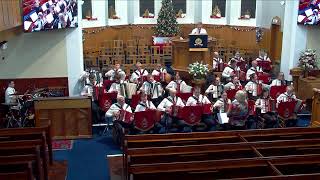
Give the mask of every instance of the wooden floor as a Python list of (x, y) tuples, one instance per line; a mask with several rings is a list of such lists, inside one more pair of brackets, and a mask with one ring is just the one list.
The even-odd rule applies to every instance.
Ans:
[(56, 160), (51, 167), (49, 169), (49, 180), (66, 180), (67, 174), (67, 170), (68, 164), (67, 166), (67, 161), (60, 162), (56, 162)]

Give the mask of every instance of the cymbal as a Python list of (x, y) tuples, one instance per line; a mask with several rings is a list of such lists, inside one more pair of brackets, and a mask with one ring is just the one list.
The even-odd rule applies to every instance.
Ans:
[(39, 88), (37, 89), (36, 89), (32, 92), (34, 93), (41, 92), (46, 90), (46, 88)]

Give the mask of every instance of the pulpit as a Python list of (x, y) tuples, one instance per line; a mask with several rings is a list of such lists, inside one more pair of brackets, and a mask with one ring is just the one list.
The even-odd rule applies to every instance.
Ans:
[(206, 64), (212, 65), (212, 53), (214, 52), (211, 52), (216, 43), (216, 39), (211, 37), (208, 37), (208, 39), (207, 48), (199, 48), (198, 50), (189, 47), (189, 39), (176, 39), (172, 40), (173, 48), (173, 67), (175, 70), (182, 71), (188, 71), (188, 66), (193, 63), (197, 61), (199, 62), (202, 61)]

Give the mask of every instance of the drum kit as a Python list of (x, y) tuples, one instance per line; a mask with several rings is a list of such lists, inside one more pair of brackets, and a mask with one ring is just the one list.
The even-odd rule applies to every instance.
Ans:
[(27, 127), (31, 127), (35, 126), (34, 117), (34, 105), (33, 100), (37, 98), (46, 97), (47, 97), (47, 89), (43, 88), (39, 89), (35, 89), (32, 93), (28, 94), (28, 90), (25, 94), (21, 95), (17, 94), (13, 94), (14, 98), (14, 102), (6, 103), (2, 103), (2, 105), (6, 107), (6, 114), (5, 119), (4, 128), (14, 128)]

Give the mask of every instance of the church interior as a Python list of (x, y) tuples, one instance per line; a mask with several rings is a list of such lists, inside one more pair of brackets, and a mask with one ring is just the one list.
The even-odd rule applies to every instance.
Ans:
[(118, 180), (135, 179), (139, 180), (164, 179), (320, 179), (320, 0), (0, 0), (0, 180)]

